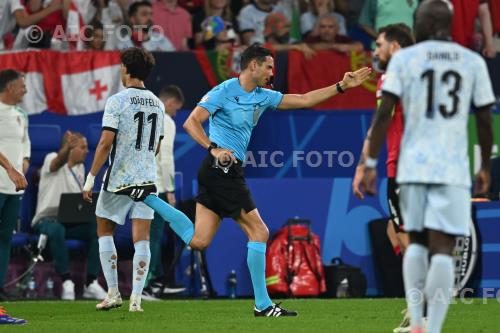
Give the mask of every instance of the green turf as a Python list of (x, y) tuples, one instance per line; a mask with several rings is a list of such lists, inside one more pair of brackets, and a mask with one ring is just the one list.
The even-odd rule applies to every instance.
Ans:
[[(0, 326), (0, 332), (86, 332), (97, 333), (101, 332), (140, 333), (160, 332), (165, 333), (198, 332), (202, 333), (249, 332), (253, 333), (276, 332), (280, 333), (303, 332), (373, 333), (378, 332), (391, 332), (401, 318), (399, 312), (404, 306), (404, 301), (400, 299), (365, 299), (361, 300), (286, 300), (282, 305), (301, 312), (298, 318), (254, 318), (252, 312), (252, 300), (220, 300), (210, 301), (194, 300), (184, 301), (180, 300), (155, 302), (143, 302), (144, 313), (129, 313), (127, 305), (107, 312), (98, 312), (94, 310), (95, 302), (84, 301), (68, 302), (57, 301), (53, 302), (16, 302), (3, 304), (7, 311), (13, 316), (29, 320), (29, 324), (17, 327), (9, 326)], [(500, 332), (500, 304), (494, 299), (489, 299), (487, 304), (482, 304), (483, 300), (475, 299), (471, 305), (460, 303), (452, 306), (443, 332), (457, 333), (462, 332)]]

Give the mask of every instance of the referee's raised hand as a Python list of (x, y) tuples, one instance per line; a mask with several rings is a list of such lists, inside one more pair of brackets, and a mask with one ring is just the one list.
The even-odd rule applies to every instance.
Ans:
[(347, 72), (344, 74), (343, 81), (346, 85), (346, 88), (351, 88), (359, 86), (361, 84), (369, 78), (372, 72), (372, 69), (368, 67), (364, 67), (354, 72)]

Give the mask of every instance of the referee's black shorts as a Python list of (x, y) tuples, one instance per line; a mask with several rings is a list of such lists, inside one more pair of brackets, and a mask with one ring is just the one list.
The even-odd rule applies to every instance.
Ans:
[(399, 202), (399, 187), (395, 179), (396, 178), (388, 178), (387, 191), (387, 196), (389, 209), (390, 213), (390, 217), (395, 227), (395, 232), (404, 232), (404, 225), (401, 213)]
[(216, 165), (214, 157), (209, 153), (203, 161), (198, 173), (198, 181), (199, 189), (196, 201), (214, 212), (222, 218), (229, 217), (235, 219), (239, 217), (242, 209), (247, 213), (256, 208), (254, 201), (247, 186), (244, 176), (244, 169), (240, 160), (237, 164), (232, 164), (226, 171), (220, 167)]

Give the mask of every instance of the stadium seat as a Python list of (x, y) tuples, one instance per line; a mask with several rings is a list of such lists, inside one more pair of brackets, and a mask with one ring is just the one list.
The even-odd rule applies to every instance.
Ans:
[(61, 127), (59, 125), (45, 124), (33, 124), (35, 125), (30, 125), (28, 130), (31, 143), (31, 163), (32, 165), (41, 167), (43, 163), (45, 156), (50, 152), (57, 152), (60, 146), (62, 135)]
[(11, 247), (21, 247), (27, 245), (29, 242), (29, 236), (24, 233), (15, 233), (12, 238), (11, 243)]
[(86, 248), (86, 242), (80, 240), (72, 239), (67, 239), (65, 242), (66, 247), (70, 250), (82, 250)]

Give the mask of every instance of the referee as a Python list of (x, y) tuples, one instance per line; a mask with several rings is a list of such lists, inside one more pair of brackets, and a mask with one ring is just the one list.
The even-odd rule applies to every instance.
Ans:
[[(223, 218), (231, 217), (238, 223), (249, 239), (247, 261), (251, 276), (255, 298), (254, 315), (271, 317), (280, 316), (296, 316), (298, 312), (286, 310), (271, 301), (266, 289), (265, 274), (265, 261), (266, 243), (269, 237), (269, 232), (256, 207), (246, 183), (242, 164), (252, 132), (260, 117), (266, 110), (283, 109), (302, 109), (309, 108), (326, 100), (349, 88), (358, 86), (370, 76), (371, 69), (363, 68), (355, 72), (345, 73), (343, 80), (333, 85), (301, 95), (295, 94), (286, 94), (263, 88), (270, 83), (273, 75), (274, 63), (272, 52), (256, 43), (246, 49), (241, 56), (241, 72), (239, 77), (228, 80), (215, 87), (203, 97), (186, 121), (184, 127), (194, 140), (208, 150), (208, 154), (202, 163), (198, 173), (199, 191), (197, 198), (195, 231), (189, 246), (199, 250), (205, 249), (211, 242)], [(207, 136), (202, 125), (209, 118), (209, 135)]]

